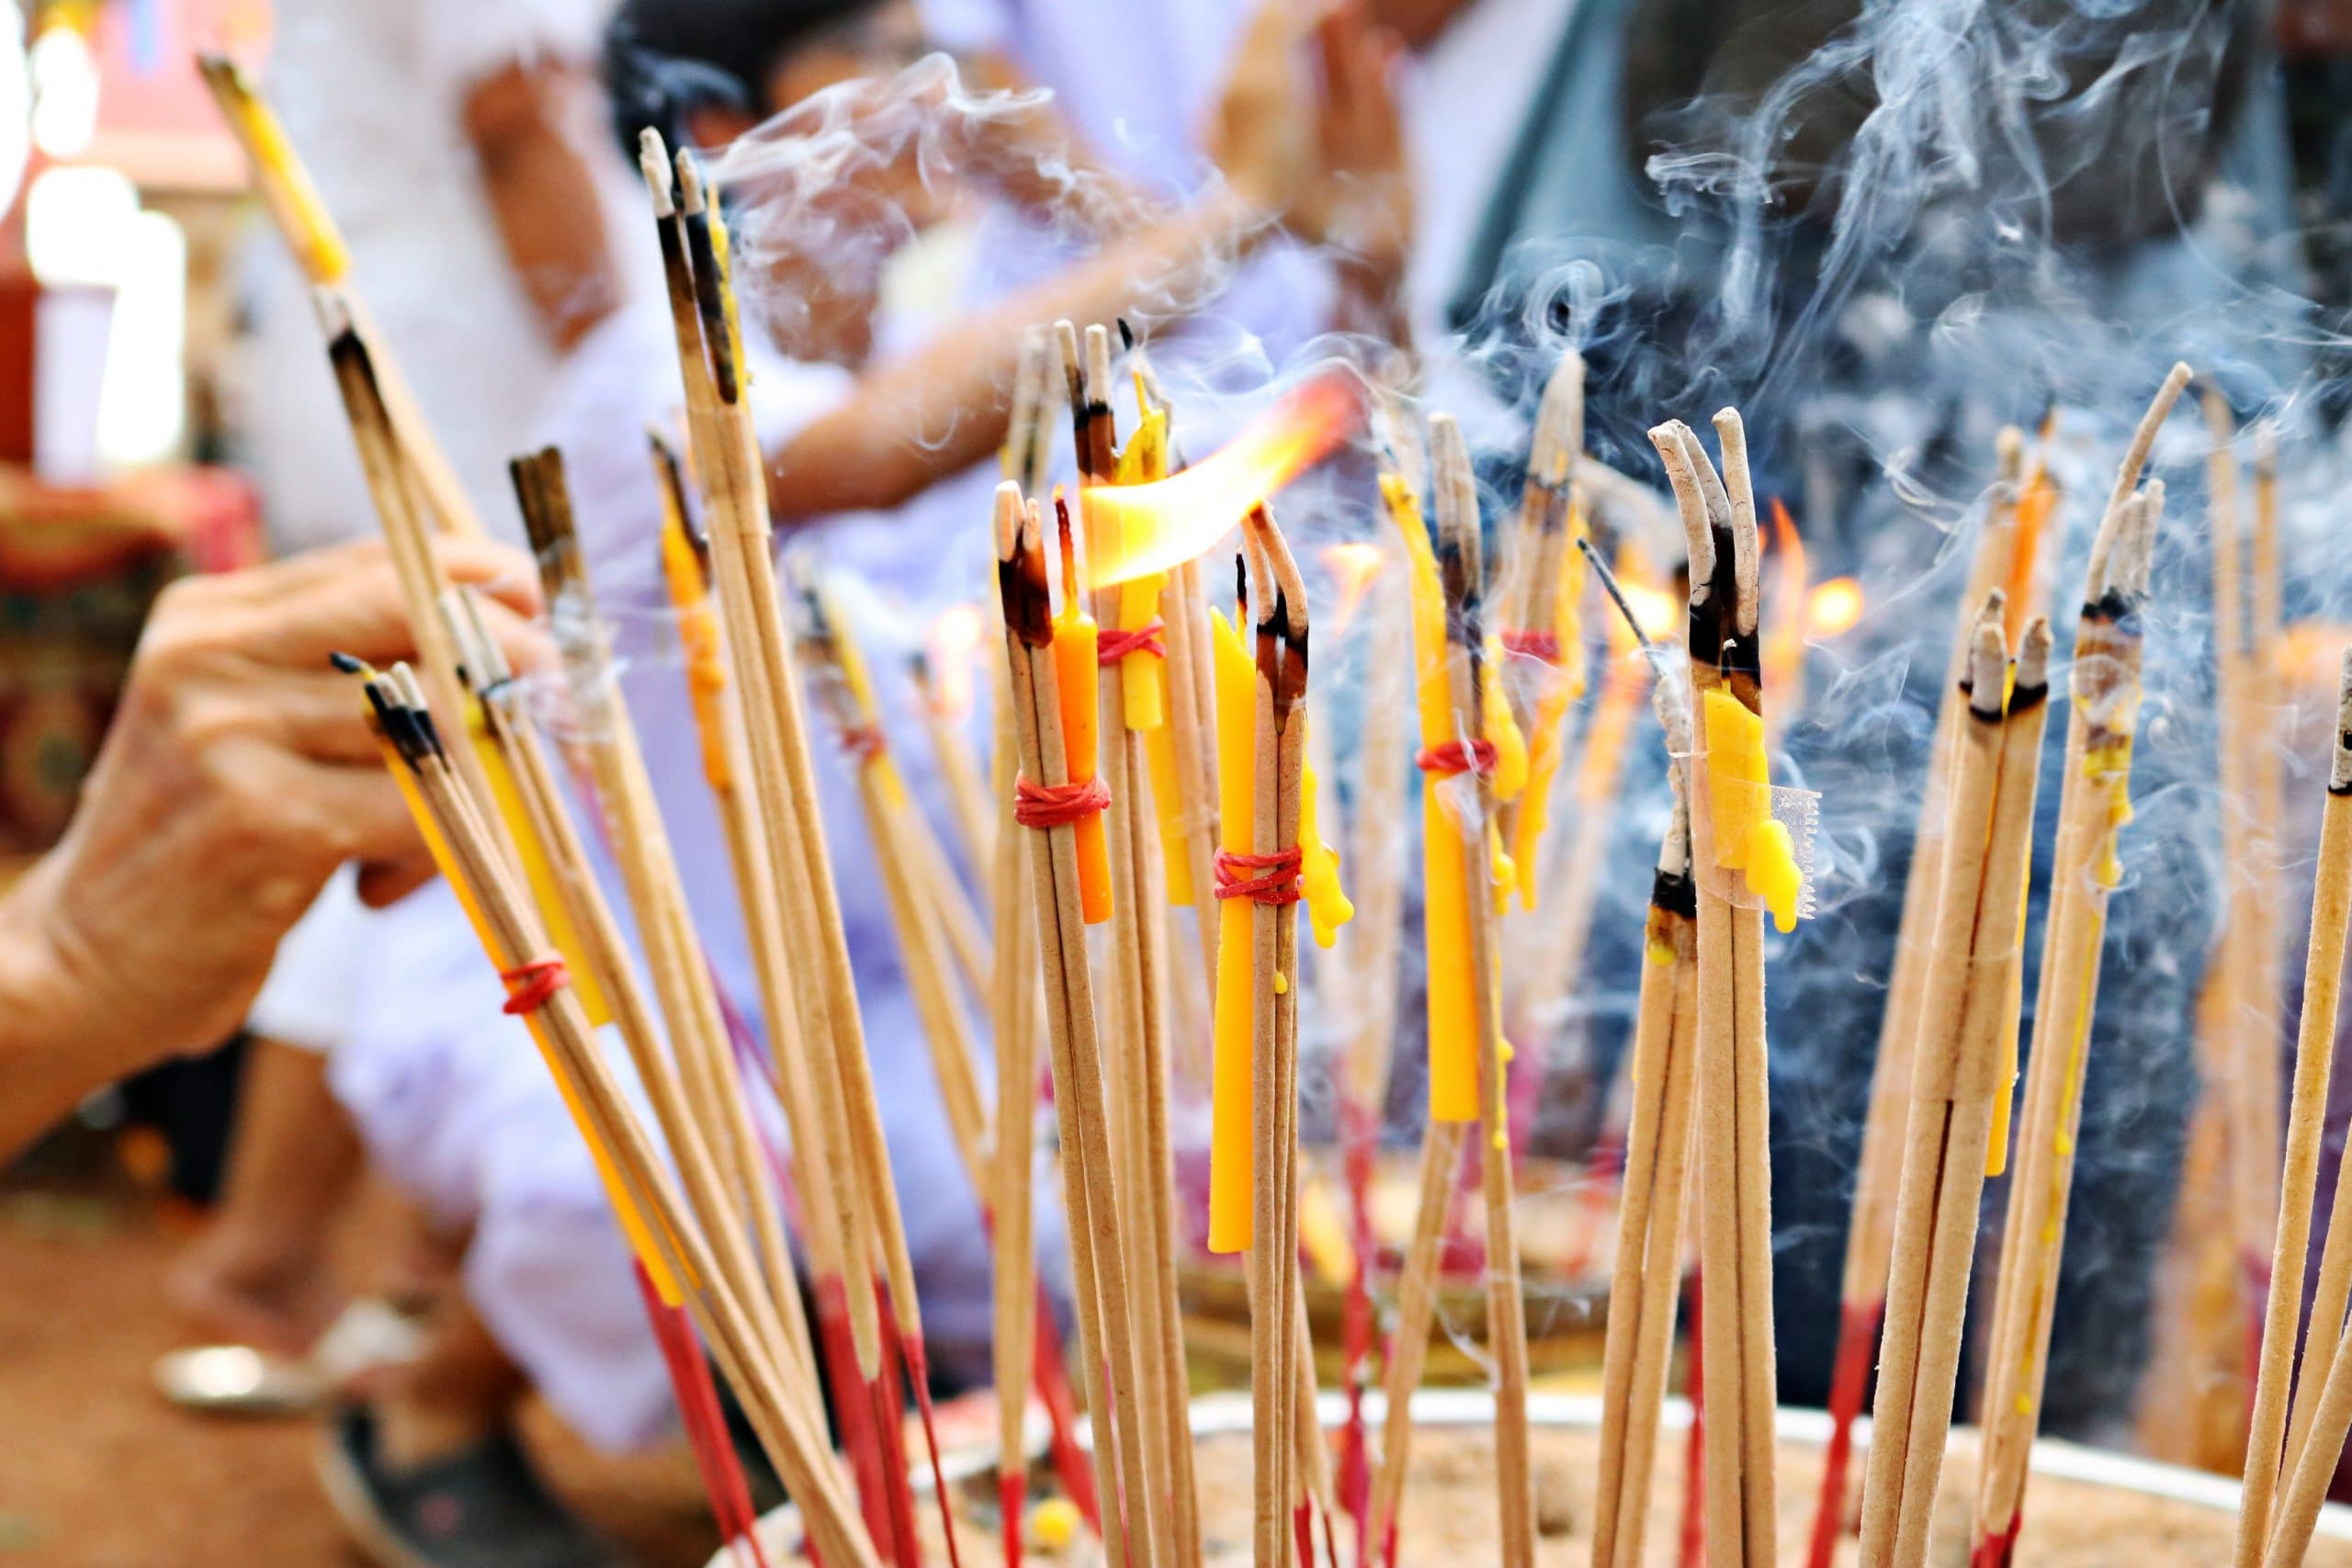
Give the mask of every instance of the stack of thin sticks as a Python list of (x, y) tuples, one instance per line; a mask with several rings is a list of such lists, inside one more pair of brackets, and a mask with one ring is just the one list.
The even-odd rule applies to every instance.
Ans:
[[(1424, 693), (1424, 847), (1429, 865), (1459, 867), (1442, 889), (1432, 878), (1426, 914), (1432, 932), (1450, 920), (1466, 933), (1461, 976), (1431, 975), (1432, 1116), (1424, 1135), (1415, 1229), (1407, 1251), (1385, 1387), (1388, 1407), (1369, 1516), (1374, 1541), (1395, 1561), (1396, 1517), (1410, 1453), (1410, 1396), (1419, 1383), (1436, 1296), (1440, 1244), (1469, 1120), (1440, 1102), (1440, 1032), (1450, 1026), (1437, 987), (1449, 978), (1462, 985), (1473, 1059), (1482, 1203), (1486, 1221), (1487, 1340), (1495, 1361), (1496, 1473), (1502, 1531), (1500, 1561), (1516, 1568), (1533, 1561), (1533, 1505), (1526, 1409), (1528, 1371), (1523, 1289), (1513, 1213), (1514, 1185), (1502, 1054), (1498, 898), (1487, 874), (1498, 836), (1483, 613), (1484, 584), (1476, 482), (1459, 427), (1442, 413), (1430, 422), (1437, 528), (1434, 567), (1416, 502), (1392, 476), (1384, 482), (1412, 565), (1413, 592), (1442, 602), (1416, 604), (1419, 680)], [(1441, 624), (1442, 645), (1423, 645)], [(1446, 963), (1432, 942), (1432, 965)], [(1440, 712), (1444, 729), (1429, 734)]]
[(1775, 1396), (1762, 924), (1755, 858), (1766, 847), (1757, 526), (1743, 424), (1736, 411), (1725, 408), (1714, 421), (1724, 460), (1721, 477), (1687, 425), (1675, 421), (1649, 432), (1676, 493), (1690, 553), (1690, 667), (1695, 743), (1690, 809), (1696, 898), (1697, 990), (1695, 1022), (1702, 1271), (1708, 1287), (1700, 1355), (1705, 1391), (1705, 1531), (1712, 1562), (1763, 1568), (1776, 1561)]
[(1679, 684), (1660, 682), (1653, 696), (1667, 744), (1674, 809), (1658, 854), (1645, 923), (1639, 998), (1628, 1077), (1633, 1087), (1603, 1359), (1601, 1445), (1593, 1530), (1593, 1568), (1637, 1568), (1643, 1552), (1661, 1404), (1672, 1357), (1673, 1330), (1684, 1260), (1683, 1218), (1689, 1203), (1697, 1002), (1696, 901), (1690, 858), (1687, 758), (1691, 749), (1690, 716)]
[(2004, 632), (2005, 593), (1995, 592), (1976, 624), (1969, 675), (1968, 723), (1960, 735), (1947, 787), (1947, 834), (1905, 1146), (1871, 1447), (1863, 1493), (1862, 1549), (1866, 1562), (1913, 1565), (1922, 1562), (1951, 1412), (1982, 1190), (1996, 1142), (1996, 1111), (2008, 1098), (2027, 873), (2046, 703), (2050, 627), (2039, 617), (2026, 627), (2011, 682)]
[(1998, 1267), (1982, 1418), (1985, 1437), (1974, 1524), (1975, 1552), (1986, 1563), (2006, 1564), (2018, 1537), (2030, 1450), (2038, 1424), (2074, 1171), (2088, 1046), (2097, 999), (2108, 902), (2121, 872), (2116, 840), (2128, 819), (2132, 747), (2140, 696), (2141, 619), (2149, 589), (2164, 488), (2156, 481), (2133, 493), (2146, 451), (2187, 375), (2183, 367), (2161, 389), (2124, 460), (2112, 504), (2094, 540), (2070, 671), (2070, 708), (2031, 1046)]
[(616, 1208), (648, 1248), (641, 1258), (665, 1295), (682, 1300), (743, 1406), (763, 1448), (802, 1506), (810, 1532), (829, 1561), (878, 1567), (878, 1561), (828, 1450), (809, 1370), (784, 1356), (739, 1287), (743, 1269), (729, 1267), (675, 1184), (604, 1056), (562, 961), (554, 955), (515, 866), (485, 826), (484, 808), (457, 773), (413, 675), (401, 665), (387, 675), (368, 674), (366, 689), (424, 831), (513, 995), (508, 1010), (523, 1014), (612, 1185)]
[[(2345, 1323), (2345, 1302), (2352, 1279), (2352, 1244), (2338, 1245), (2352, 1230), (2352, 1162), (2346, 1162), (2333, 1196), (2318, 1284), (2305, 1334), (2298, 1287), (2274, 1291), (2264, 1337), (2234, 1562), (2268, 1568), (2290, 1568), (2302, 1561), (2352, 1424), (2352, 1325)], [(2339, 1011), (2348, 924), (2352, 924), (2352, 649), (2346, 649), (2340, 672), (2336, 722), (2319, 843), (2272, 1270), (2275, 1280), (2303, 1280)], [(2301, 1376), (2294, 1367), (2299, 1335), (2302, 1337)]]
[[(1833, 1426), (1808, 1551), (1808, 1568), (1828, 1568), (1836, 1540), (1846, 1525), (1852, 1420), (1860, 1411), (1878, 1343), (1892, 1243), (1893, 1218), (1921, 996), (1946, 842), (1946, 786), (1966, 704), (1961, 689), (1973, 649), (1974, 619), (1963, 612), (1953, 637), (1928, 750), (1928, 769), (1918, 811), (1859, 1159), (1840, 1292), (1840, 1321), (1829, 1399)], [(1996, 443), (1997, 473), (1962, 598), (1962, 606), (1981, 605), (1992, 589), (2017, 577), (2023, 439), (2009, 426)]]

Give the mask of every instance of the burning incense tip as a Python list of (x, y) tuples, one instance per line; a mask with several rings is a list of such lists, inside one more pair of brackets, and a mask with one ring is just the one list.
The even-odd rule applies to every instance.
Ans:
[(355, 656), (339, 650), (330, 651), (329, 658), (332, 666), (337, 671), (345, 674), (372, 676), (375, 672), (372, 667)]
[(1251, 503), (1280, 490), (1334, 449), (1361, 420), (1361, 404), (1351, 385), (1335, 372), (1316, 377), (1293, 389), (1218, 452), (1169, 479), (1125, 487), (1089, 486), (1084, 496), (1091, 515), (1107, 524), (1091, 537), (1087, 585), (1095, 591), (1175, 567), (1206, 550), (1236, 525)]
[(2344, 653), (2339, 681), (2339, 709), (2337, 740), (2333, 761), (2329, 789), (2334, 794), (2352, 794), (2352, 647), (2347, 647)]

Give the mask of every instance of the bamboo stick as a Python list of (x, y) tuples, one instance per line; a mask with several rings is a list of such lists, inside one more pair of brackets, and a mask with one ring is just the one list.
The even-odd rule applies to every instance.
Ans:
[(1634, 1568), (1642, 1561), (1660, 1407), (1671, 1352), (1675, 1314), (1683, 1268), (1682, 1222), (1689, 1197), (1696, 992), (1695, 889), (1690, 874), (1687, 757), (1690, 748), (1690, 719), (1673, 687), (1660, 682), (1654, 697), (1666, 736), (1674, 812), (1657, 858), (1645, 928), (1636, 1029), (1628, 1077), (1634, 1089), (1603, 1359), (1601, 1447), (1591, 1558), (1594, 1568)]
[[(1507, 1568), (1531, 1568), (1534, 1551), (1533, 1499), (1526, 1405), (1528, 1375), (1523, 1286), (1515, 1227), (1513, 1177), (1507, 1117), (1496, 906), (1488, 854), (1495, 805), (1484, 769), (1473, 767), (1477, 804), (1468, 853), (1469, 964), (1476, 1040), (1481, 1168), (1487, 1247), (1487, 1300), (1489, 1350), (1495, 1360), (1496, 1477), (1501, 1526), (1500, 1562)], [(1458, 426), (1442, 415), (1431, 423), (1441, 571), (1447, 602), (1448, 683), (1454, 732), (1484, 743), (1482, 570), (1475, 482)]]
[[(1745, 847), (1717, 846), (1713, 801), (1718, 744), (1760, 752), (1761, 711), (1756, 523), (1738, 415), (1727, 409), (1716, 417), (1731, 488), (1707, 461), (1695, 434), (1678, 422), (1651, 432), (1680, 505), (1691, 557), (1691, 673), (1694, 705), (1714, 695), (1739, 710), (1708, 705), (1698, 729), (1702, 765), (1694, 767), (1693, 856), (1699, 869), (1696, 1030), (1702, 1270), (1709, 1283), (1702, 1350), (1708, 1404), (1705, 1442), (1707, 1540), (1716, 1562), (1760, 1568), (1775, 1561), (1775, 1522), (1768, 1118), (1760, 909), (1733, 904), (1724, 856), (1745, 854)], [(1752, 800), (1739, 808), (1752, 817), (1761, 807)], [(1720, 716), (1726, 739), (1711, 733)]]
[(1977, 1550), (2004, 1563), (2015, 1540), (2041, 1399), (2063, 1248), (2109, 895), (2120, 873), (2115, 840), (2128, 816), (2131, 743), (2138, 699), (2139, 616), (2147, 588), (2162, 487), (2155, 485), (2103, 525), (2085, 589), (2070, 677), (2070, 713), (2030, 1059), (2003, 1239), (1985, 1382), (1984, 1440), (1975, 1520)]
[(1988, 596), (1973, 660), (1968, 727), (1959, 742), (1935, 942), (1924, 1000), (1898, 1218), (1862, 1523), (1864, 1559), (1916, 1567), (1922, 1562), (1949, 1428), (1982, 1188), (1996, 1156), (1997, 1106), (2008, 1094), (2027, 872), (2046, 703), (2050, 628), (2041, 617), (2028, 623), (2005, 705), (2005, 595)]
[[(2275, 1280), (2301, 1280), (2316, 1171), (2317, 1151), (2323, 1136), (2330, 1067), (2335, 1049), (2348, 924), (2352, 924), (2352, 649), (2342, 659), (2337, 722), (2314, 877)], [(2250, 1455), (2240, 1528), (2238, 1561), (2245, 1561), (2247, 1536), (2262, 1536), (2268, 1517), (2267, 1546), (2257, 1561), (2285, 1568), (2302, 1560), (2352, 1421), (2352, 1358), (2342, 1350), (2345, 1335), (2342, 1318), (2324, 1314), (2315, 1303), (2301, 1385), (2296, 1390), (2297, 1416), (2309, 1409), (2305, 1442), (2283, 1477), (2285, 1488), (2272, 1506), (2269, 1495), (2277, 1480), (2267, 1475), (2269, 1455), (2259, 1449)], [(2293, 1304), (2299, 1291), (2275, 1291), (2263, 1348), (2263, 1390), (2256, 1409), (2285, 1400), (2296, 1330)], [(2352, 1183), (2339, 1180), (2330, 1212), (2329, 1236), (2352, 1226)], [(2290, 1248), (2290, 1226), (2301, 1219), (2301, 1245)], [(2334, 1348), (2323, 1362), (2313, 1353), (2333, 1340)], [(2256, 1490), (2258, 1473), (2273, 1483)]]
[[(1090, 1409), (1094, 1412), (1096, 1475), (1112, 1562), (1147, 1568), (1161, 1555), (1154, 1499), (1141, 1465), (1141, 1413), (1133, 1371), (1136, 1361), (1114, 1178), (1091, 974), (1087, 966), (1074, 831), (1067, 822), (1028, 829), (1038, 933), (1046, 975), (1046, 1014), (1065, 1162), (1064, 1184)], [(1000, 572), (1022, 773), (1046, 790), (1067, 788), (1057, 693), (1051, 664), (1052, 618), (1040, 527), (1033, 504), (1024, 518), (1017, 489), (1006, 485), (998, 491), (997, 532)]]
[(1827, 1568), (1836, 1539), (1845, 1526), (1852, 1418), (1859, 1411), (1884, 1314), (1884, 1288), (1891, 1259), (1894, 1194), (1900, 1169), (1920, 998), (1945, 849), (1950, 773), (1965, 705), (1959, 689), (1967, 668), (1973, 628), (1972, 611), (1992, 589), (2019, 575), (2018, 488), (2022, 466), (2022, 434), (2008, 426), (1996, 442), (1996, 475), (1960, 602), (1962, 608), (1948, 656), (1921, 795), (1859, 1156), (1840, 1295), (1840, 1320), (1830, 1403), (1834, 1424), (1809, 1545), (1808, 1568)]
[[(769, 1356), (641, 1129), (595, 1043), (577, 1000), (559, 976), (524, 1014), (593, 1147), (604, 1150), (620, 1184), (615, 1199), (659, 1221), (645, 1231), (666, 1274), (686, 1285), (683, 1299), (778, 1472), (800, 1503), (813, 1538), (829, 1561), (871, 1568), (879, 1566), (819, 1432), (808, 1430), (797, 1415), (808, 1402), (786, 1389), (786, 1371)], [(401, 697), (397, 682), (376, 676), (368, 682), (368, 694), (414, 790), (430, 838), (477, 924), (488, 954), (503, 975), (519, 975), (547, 951), (544, 938), (502, 853), (454, 773), (423, 708)]]

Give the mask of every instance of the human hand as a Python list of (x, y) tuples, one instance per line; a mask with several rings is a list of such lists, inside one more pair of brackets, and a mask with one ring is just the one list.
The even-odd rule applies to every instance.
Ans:
[[(135, 655), (121, 702), (65, 837), (0, 907), (9, 976), (38, 990), (42, 1034), (74, 1050), (97, 1083), (174, 1053), (208, 1047), (234, 1031), (265, 977), (279, 940), (342, 863), (359, 862), (363, 897), (383, 903), (421, 883), (430, 865), (347, 679), (330, 670), (327, 654), (337, 648), (379, 663), (413, 657), (413, 644), (388, 554), (373, 541), (310, 553), (242, 572), (182, 580), (160, 596)], [(518, 552), (485, 543), (441, 542), (435, 548), (452, 581), (485, 591), (485, 619), (519, 670), (546, 664), (541, 638), (524, 617), (538, 605), (532, 567)]]
[(1413, 192), (1402, 119), (1393, 80), (1402, 47), (1394, 35), (1370, 22), (1359, 0), (1336, 0), (1317, 21), (1315, 43), (1322, 81), (1316, 118), (1317, 168), (1292, 209), (1288, 222), (1303, 238), (1334, 248), (1353, 284), (1393, 293), (1406, 268), (1414, 228)]

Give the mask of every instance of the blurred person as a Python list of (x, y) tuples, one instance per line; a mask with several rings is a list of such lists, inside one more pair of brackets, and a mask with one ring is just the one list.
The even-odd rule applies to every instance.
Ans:
[[(1291, 174), (1249, 164), (1201, 197), (1105, 231), (1101, 253), (928, 336), (886, 304), (886, 262), (960, 200), (1037, 201), (1040, 171), (1069, 145), (1035, 103), (998, 100), (969, 118), (907, 5), (890, 0), (634, 0), (616, 21), (608, 59), (626, 165), (634, 168), (639, 128), (660, 125), (704, 147), (736, 223), (736, 274), (746, 300), (749, 384), (779, 525), (838, 580), (861, 635), (886, 637), (978, 592), (989, 551), (983, 525), (1012, 369), (1027, 328), (1059, 315), (1102, 321), (1143, 303), (1179, 311), (1209, 298), (1230, 265), (1306, 204)], [(337, 1461), (345, 1487), (374, 1498), (385, 1523), (428, 1562), (410, 1481), (493, 1453), (512, 1475), (511, 1404), (526, 1381), (591, 1442), (612, 1450), (664, 1436), (673, 1422), (667, 1380), (630, 1280), (628, 1257), (554, 1089), (500, 1008), (502, 992), (446, 889), (433, 889), (388, 914), (349, 1003), (359, 1024), (329, 1069), (381, 1170), (466, 1243), (462, 1277), (485, 1344), (511, 1357), (525, 1377), (440, 1402), (427, 1431), (396, 1396), (377, 1395), (339, 1422)], [(681, 390), (665, 299), (655, 288), (592, 328), (558, 378), (543, 435), (566, 454), (581, 536), (699, 930), (730, 998), (758, 995), (672, 650), (656, 547), (662, 512), (641, 433), (673, 422)], [(905, 1211), (933, 1366), (946, 1393), (985, 1379), (988, 1365), (990, 1259), (976, 1201), (956, 1164), (885, 907), (872, 882), (847, 772), (824, 746), (820, 778), (865, 1026)], [(792, 186), (792, 140), (844, 117), (853, 130), (898, 117), (922, 118), (949, 168), (919, 171), (910, 156), (849, 159), (814, 191)], [(903, 712), (904, 660), (868, 643), (886, 712)], [(791, 225), (854, 236), (850, 256), (812, 254)], [(914, 756), (901, 754), (914, 788), (926, 785)]]
[[(539, 394), (560, 358), (622, 294), (621, 252), (606, 226), (614, 181), (596, 145), (599, 103), (590, 62), (608, 0), (487, 0), (383, 6), (358, 0), (283, 0), (276, 8), (270, 93), (353, 254), (353, 282), (417, 393), (467, 491), (484, 519), (506, 519), (503, 463), (528, 434)], [(291, 935), (247, 1022), (249, 1043), (224, 1188), (208, 1225), (166, 1281), (170, 1298), (192, 1328), (294, 1359), (317, 1351), (318, 1371), (347, 1371), (398, 1342), (380, 1339), (381, 1313), (355, 1314), (334, 1339), (320, 1341), (343, 1307), (343, 1288), (326, 1265), (326, 1242), (365, 1163), (358, 1139), (327, 1087), (323, 1056), (347, 1032), (353, 976), (368, 919), (346, 874), (334, 880)], [(253, 337), (239, 431), (242, 460), (257, 479), (272, 544), (280, 551), (375, 533), (376, 521), (324, 355), (307, 283), (276, 233), (257, 233), (249, 256)], [(167, 1389), (181, 1388), (170, 1358), (157, 1369)]]

